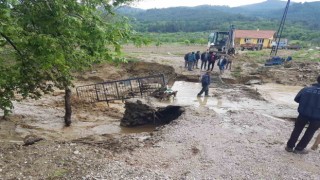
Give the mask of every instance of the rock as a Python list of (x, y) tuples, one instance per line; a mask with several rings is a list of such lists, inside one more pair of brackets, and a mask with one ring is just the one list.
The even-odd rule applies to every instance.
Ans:
[(126, 100), (125, 107), (125, 109), (126, 109), (120, 125), (123, 126), (129, 127), (147, 124), (159, 124), (168, 123), (175, 119), (176, 119), (186, 110), (180, 106), (175, 106), (155, 107), (146, 101), (147, 100), (141, 99), (136, 100), (132, 99)]
[(137, 104), (142, 105), (142, 101), (141, 100), (137, 100)]
[(143, 136), (145, 137), (140, 137), (138, 138), (138, 142), (143, 142), (151, 138), (148, 136)]
[(42, 140), (44, 140), (44, 138), (39, 137), (35, 135), (27, 135), (23, 140), (24, 143), (23, 146), (28, 146), (33, 144)]
[(262, 84), (262, 81), (259, 79), (254, 79), (250, 80), (244, 84), (247, 85), (260, 84)]
[(80, 154), (80, 152), (76, 150), (77, 151), (72, 152), (76, 155)]

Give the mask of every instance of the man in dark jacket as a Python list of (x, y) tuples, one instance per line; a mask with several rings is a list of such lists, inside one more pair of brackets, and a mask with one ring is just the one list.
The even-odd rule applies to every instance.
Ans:
[[(289, 152), (293, 152), (301, 154), (305, 154), (308, 152), (305, 149), (312, 138), (315, 132), (319, 129), (320, 125), (320, 74), (317, 79), (318, 84), (313, 84), (312, 86), (303, 88), (297, 95), (294, 100), (299, 104), (298, 111), (299, 115), (295, 123), (295, 126), (292, 133), (290, 138), (287, 143), (285, 150)], [(296, 143), (302, 131), (307, 123), (310, 123), (299, 143), (296, 146)]]
[(207, 53), (209, 52), (205, 51), (207, 52), (203, 52), (201, 55), (201, 65), (200, 69), (202, 70), (204, 66), (204, 69), (206, 69), (207, 61), (207, 57), (208, 57)]
[(189, 67), (188, 66), (188, 57), (189, 53), (187, 53), (187, 55), (186, 53), (184, 57), (185, 63), (185, 68)]
[(208, 70), (202, 77), (201, 79), (202, 87), (201, 91), (197, 94), (197, 96), (201, 96), (203, 92), (205, 92), (205, 96), (209, 96), (208, 91), (209, 93), (209, 87), (211, 80), (210, 76), (210, 72)]
[(200, 51), (197, 51), (195, 55), (195, 61), (193, 65), (193, 70), (195, 68), (199, 69), (198, 66), (198, 62), (200, 58)]
[(214, 66), (216, 57), (217, 57), (215, 53), (211, 52), (213, 53), (210, 53), (208, 60), (208, 67), (207, 71), (211, 70), (210, 69), (210, 67), (212, 72)]

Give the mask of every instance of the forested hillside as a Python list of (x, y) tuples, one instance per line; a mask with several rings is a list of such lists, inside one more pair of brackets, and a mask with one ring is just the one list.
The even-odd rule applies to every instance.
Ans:
[[(232, 8), (238, 10), (254, 11), (256, 12), (261, 11), (272, 10), (279, 9), (281, 7), (285, 7), (287, 3), (287, 1), (273, 0), (269, 0), (259, 3), (248, 5), (246, 5), (238, 7)], [(291, 2), (291, 4), (294, 4), (294, 2)], [(244, 11), (238, 11), (241, 12), (246, 12)]]
[[(290, 25), (295, 24), (299, 24), (304, 26), (304, 28), (315, 30), (320, 30), (320, 22), (317, 17), (320, 17), (320, 1), (315, 2), (297, 3), (291, 3), (288, 13), (287, 17), (287, 21)], [(249, 16), (261, 17), (264, 18), (277, 20), (281, 19), (286, 3), (285, 1), (273, 0), (268, 1), (248, 6), (243, 6), (235, 8), (230, 8), (231, 10), (226, 12), (234, 13), (238, 13)]]
[(185, 32), (189, 32), (206, 31), (214, 29), (224, 29), (220, 26), (226, 22), (238, 21), (242, 21), (244, 19), (247, 21), (254, 21), (258, 19), (254, 17), (247, 17), (243, 15), (239, 14), (236, 15), (221, 11), (218, 7), (202, 6), (197, 7), (180, 7), (161, 9), (151, 9), (141, 13), (135, 14), (133, 17), (137, 20), (134, 23), (137, 30), (142, 32), (146, 31), (151, 32), (177, 32), (181, 31)]
[[(144, 10), (128, 7), (119, 8), (119, 12), (130, 18), (133, 25), (136, 30), (142, 32), (159, 32), (163, 33), (182, 32), (200, 32), (218, 30), (227, 30), (231, 24), (235, 25), (237, 29), (256, 29), (277, 30), (280, 21), (287, 2), (278, 0), (270, 0), (256, 4), (232, 8), (227, 6), (213, 6), (205, 5), (194, 7), (178, 7), (159, 9), (154, 9)], [(320, 1), (315, 2), (305, 3), (291, 3), (287, 17), (287, 19), (284, 34), (287, 38), (297, 40), (313, 40), (320, 37), (320, 21), (316, 18), (320, 17)]]

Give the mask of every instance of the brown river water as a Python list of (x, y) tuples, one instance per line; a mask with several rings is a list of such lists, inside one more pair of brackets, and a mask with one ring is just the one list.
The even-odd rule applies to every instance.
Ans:
[[(0, 120), (0, 141), (11, 142), (22, 142), (22, 138), (30, 134), (34, 134), (47, 139), (62, 140), (69, 140), (97, 134), (125, 134), (147, 132), (151, 132), (157, 127), (154, 125), (150, 125), (128, 128), (120, 126), (120, 119), (114, 118), (96, 117), (94, 114), (88, 115), (90, 120), (84, 121), (78, 121), (75, 119), (71, 127), (64, 127), (63, 118), (64, 113), (63, 109), (47, 108), (43, 108), (38, 105), (32, 105), (32, 103), (15, 103), (15, 108), (13, 117), (18, 117), (22, 116), (24, 118), (13, 118), (9, 120)], [(257, 111), (268, 117), (272, 117), (278, 120), (282, 120), (288, 118), (294, 118), (297, 114), (296, 110), (297, 104), (293, 100), (297, 92), (303, 87), (293, 86), (287, 86), (275, 84), (268, 84), (251, 86), (249, 87), (259, 92), (266, 101), (260, 101), (245, 97), (241, 93), (238, 85), (231, 88), (225, 89), (212, 86), (209, 91), (210, 97), (196, 97), (197, 93), (201, 90), (201, 84), (197, 83), (181, 81), (177, 81), (171, 88), (178, 91), (176, 98), (156, 103), (164, 105), (172, 104), (197, 108), (206, 107), (218, 113), (223, 114), (229, 111)], [(123, 104), (116, 105), (123, 111)]]

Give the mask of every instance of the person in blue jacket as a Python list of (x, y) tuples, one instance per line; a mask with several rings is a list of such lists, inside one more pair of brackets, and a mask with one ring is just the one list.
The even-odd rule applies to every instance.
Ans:
[(192, 71), (193, 65), (196, 60), (195, 55), (195, 53), (193, 52), (191, 53), (189, 53), (188, 58), (188, 70), (191, 71)]
[(220, 74), (223, 74), (224, 73), (225, 65), (227, 64), (227, 60), (225, 56), (222, 56), (221, 59), (220, 58), (217, 64), (219, 66)]
[(193, 65), (193, 70), (194, 68), (199, 69), (198, 67), (198, 63), (201, 55), (200, 56), (200, 51), (197, 51), (195, 55), (195, 61)]
[[(309, 153), (305, 149), (317, 130), (320, 128), (320, 74), (317, 79), (318, 84), (313, 84), (312, 86), (303, 88), (296, 96), (294, 100), (299, 103), (298, 110), (299, 115), (295, 123), (295, 126), (285, 149), (286, 151), (300, 154), (304, 154)], [(304, 128), (309, 122), (308, 127), (305, 132), (303, 136), (297, 145), (296, 144), (301, 133)]]
[(201, 91), (197, 94), (198, 97), (202, 95), (203, 92), (205, 92), (205, 96), (209, 96), (209, 87), (211, 80), (210, 75), (210, 71), (207, 71), (202, 77), (201, 79), (202, 87)]

